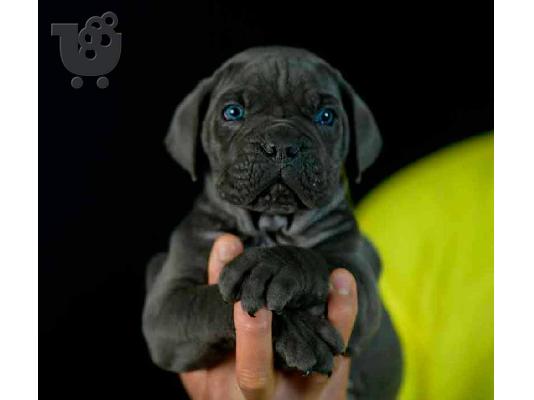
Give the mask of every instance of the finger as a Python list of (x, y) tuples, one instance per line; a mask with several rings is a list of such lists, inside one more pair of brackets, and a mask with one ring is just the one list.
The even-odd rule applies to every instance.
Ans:
[(230, 234), (223, 234), (218, 237), (213, 246), (209, 257), (208, 266), (208, 284), (215, 284), (218, 282), (221, 271), (226, 264), (243, 252), (243, 245), (238, 237)]
[[(227, 359), (209, 369), (203, 385), (209, 387), (206, 391), (206, 396), (198, 399), (199, 400), (206, 400), (223, 398), (227, 400), (244, 400), (244, 397), (239, 388), (235, 376), (235, 354), (229, 354)], [(198, 400), (194, 398), (191, 400)]]
[(332, 289), (329, 294), (328, 305), (328, 319), (340, 334), (346, 347), (348, 343), (353, 330), (358, 310), (357, 297), (357, 288), (354, 276), (347, 270), (342, 268), (338, 268), (331, 273), (330, 278)]
[(179, 374), (179, 376), (188, 394), (191, 399), (203, 399), (207, 397), (207, 387), (206, 383), (207, 377), (207, 370), (196, 370)]
[(272, 313), (264, 308), (260, 309), (254, 317), (249, 316), (242, 308), (239, 302), (234, 305), (234, 322), (236, 333), (236, 378), (240, 389), (247, 400), (267, 399), (271, 397), (274, 387), (274, 377), (272, 343)]
[[(350, 358), (339, 356), (334, 357), (334, 372), (323, 387), (319, 398), (322, 400), (341, 400), (347, 398), (347, 390), (349, 378), (351, 360)], [(324, 376), (321, 376), (316, 379), (324, 379)]]

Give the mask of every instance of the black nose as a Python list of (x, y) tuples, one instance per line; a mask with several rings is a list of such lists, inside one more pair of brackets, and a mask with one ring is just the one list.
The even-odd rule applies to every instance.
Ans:
[(280, 143), (276, 143), (271, 141), (260, 144), (262, 150), (265, 155), (271, 158), (295, 158), (299, 154), (300, 150), (300, 145), (294, 144)]

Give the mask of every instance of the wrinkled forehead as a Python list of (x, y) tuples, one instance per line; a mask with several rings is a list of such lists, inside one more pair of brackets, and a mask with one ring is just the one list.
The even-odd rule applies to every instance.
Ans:
[(223, 71), (223, 77), (220, 81), (218, 93), (223, 97), (236, 96), (253, 96), (258, 95), (281, 99), (286, 99), (290, 98), (296, 101), (310, 101), (319, 102), (324, 98), (329, 98), (333, 101), (340, 100), (338, 84), (330, 69), (324, 64), (318, 61), (299, 58), (265, 57), (261, 57), (236, 65), (230, 65), (227, 71)]

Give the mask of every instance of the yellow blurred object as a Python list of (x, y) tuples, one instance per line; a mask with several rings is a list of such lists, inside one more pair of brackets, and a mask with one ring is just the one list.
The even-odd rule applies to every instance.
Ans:
[(356, 215), (362, 231), (369, 236), (378, 249), (383, 261), (383, 270), (380, 286), (383, 298), (399, 334), (403, 348), (405, 368), (400, 400), (422, 399), (426, 400), (455, 399), (462, 400), (493, 399), (493, 134), (486, 134), (452, 146), (417, 162), (388, 179), (361, 202), (356, 209)]

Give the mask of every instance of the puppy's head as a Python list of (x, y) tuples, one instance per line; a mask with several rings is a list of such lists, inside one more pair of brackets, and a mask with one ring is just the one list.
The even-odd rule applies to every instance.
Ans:
[(209, 171), (214, 177), (220, 197), (233, 204), (256, 211), (277, 214), (288, 214), (298, 210), (320, 207), (328, 202), (340, 183), (343, 164), (347, 161), (346, 172), (350, 179), (359, 179), (360, 175), (376, 158), (381, 146), (380, 135), (373, 117), (368, 108), (338, 72), (320, 58), (305, 50), (282, 47), (252, 48), (234, 56), (220, 67), (213, 76), (204, 80), (184, 99), (175, 112), (166, 140), (167, 147), (173, 156), (195, 179), (199, 173), (198, 152), (203, 151), (207, 157)]

